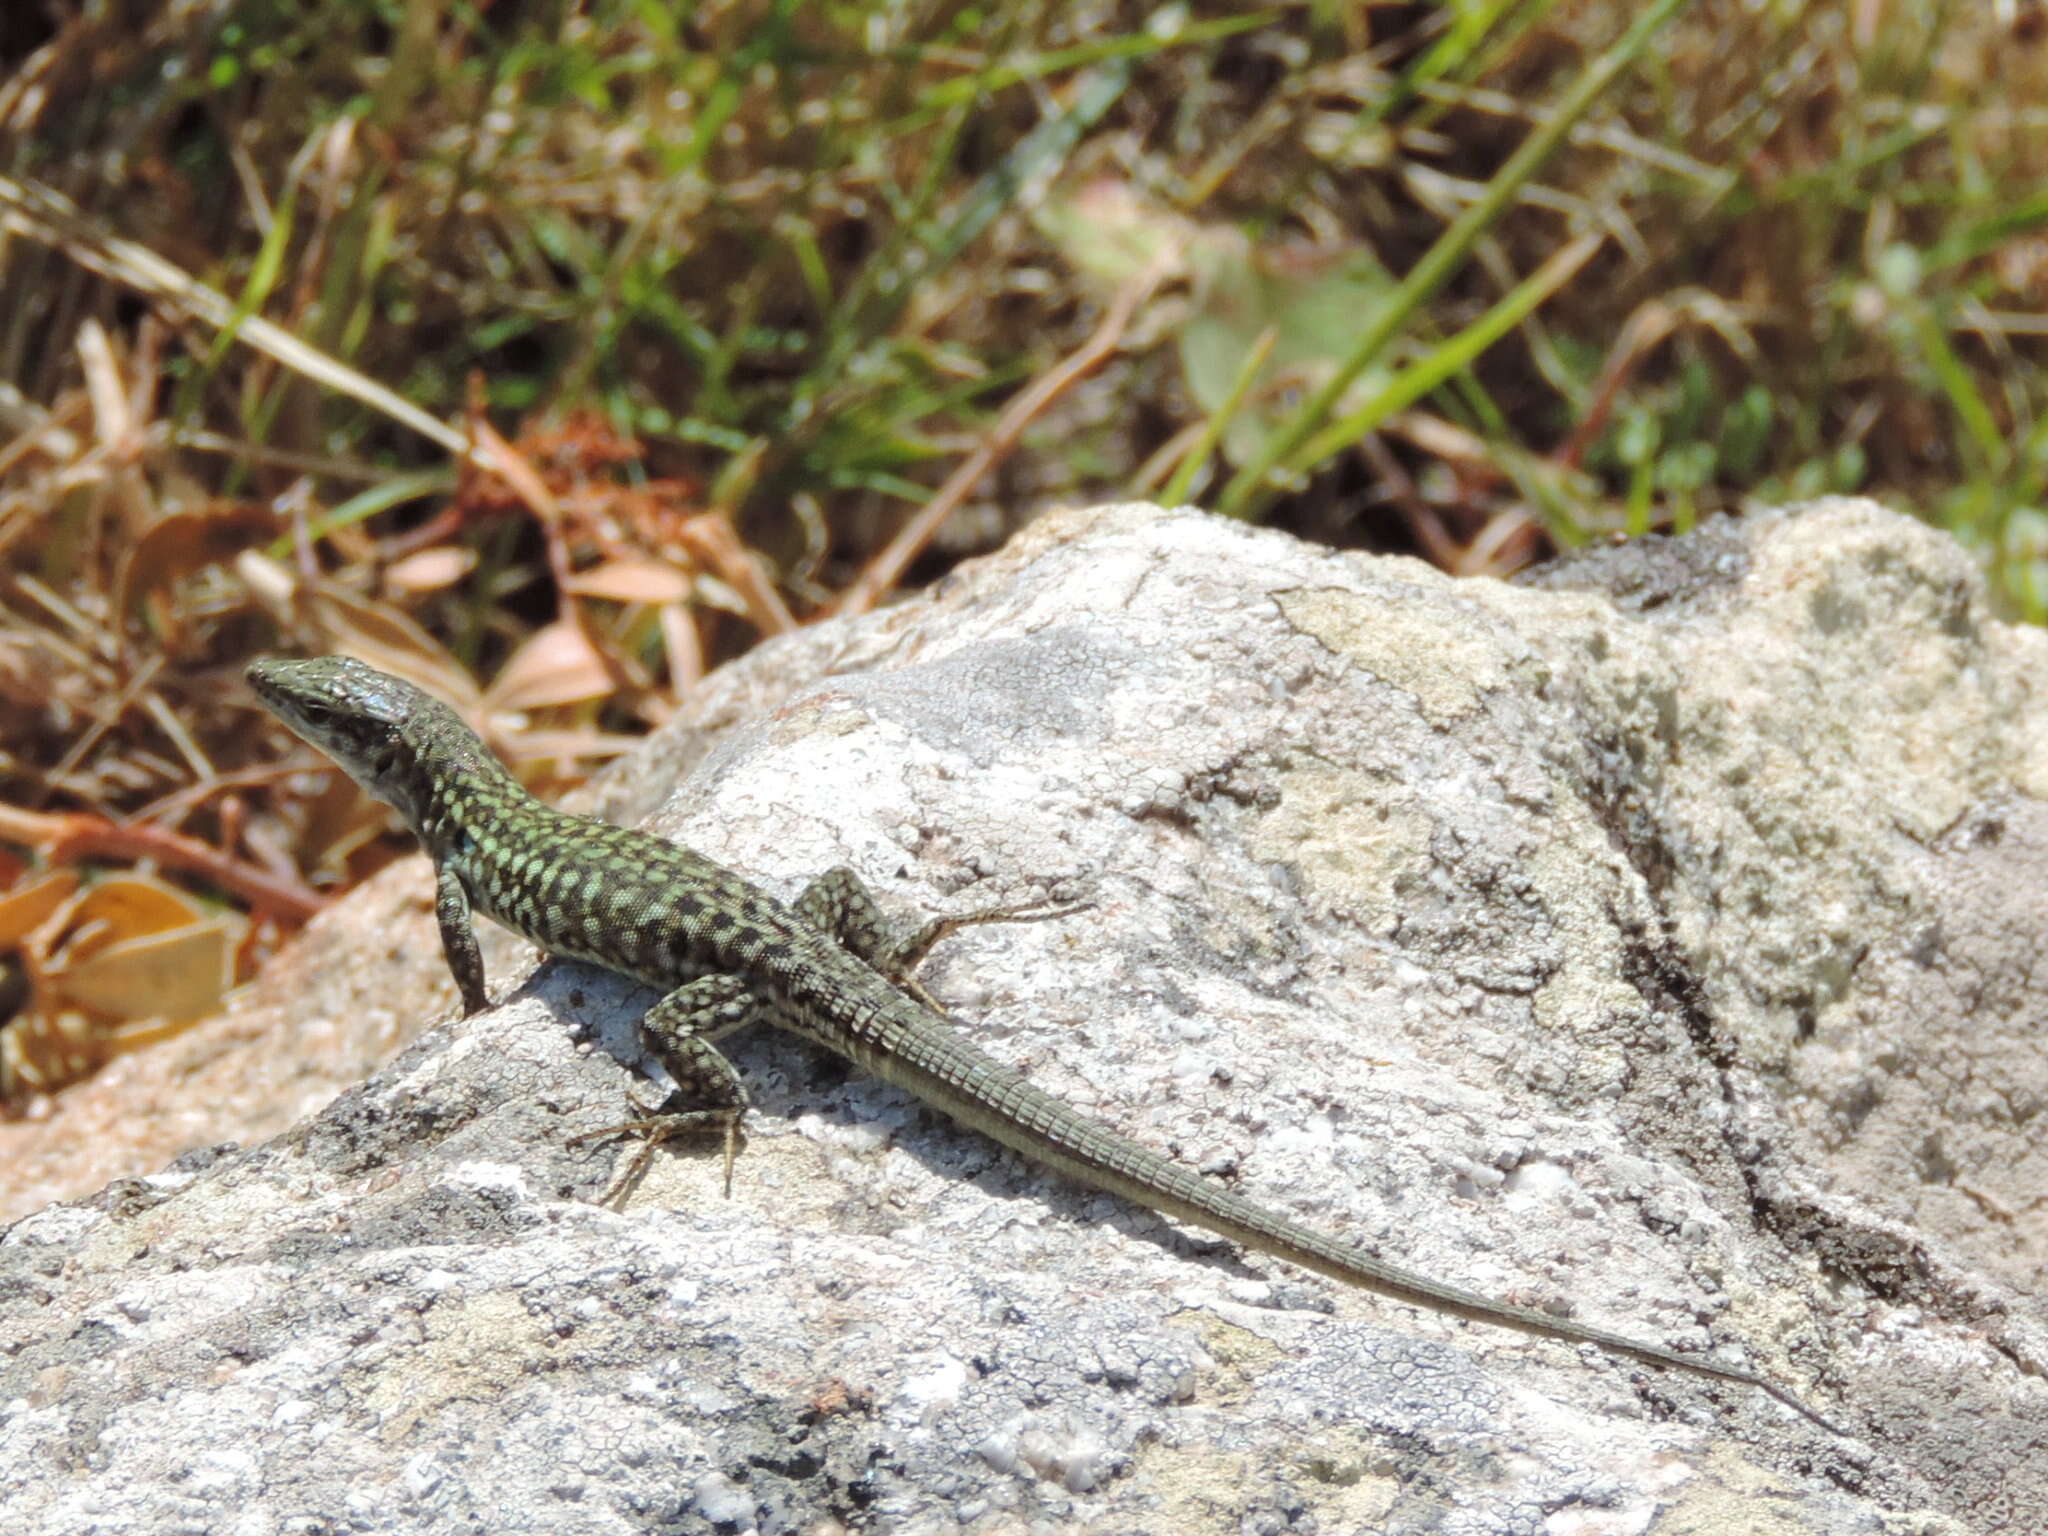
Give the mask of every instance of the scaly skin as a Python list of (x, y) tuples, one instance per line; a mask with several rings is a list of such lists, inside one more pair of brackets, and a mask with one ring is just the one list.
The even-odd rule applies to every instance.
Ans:
[(439, 930), (468, 1013), (488, 1004), (471, 911), (481, 911), (550, 952), (603, 966), (665, 992), (643, 1022), (643, 1033), (685, 1094), (712, 1107), (670, 1120), (731, 1126), (745, 1107), (742, 1088), (712, 1040), (758, 1018), (795, 1031), (1053, 1171), (1348, 1283), (1459, 1317), (1601, 1348), (1639, 1361), (1760, 1389), (1831, 1431), (1841, 1433), (1787, 1390), (1751, 1371), (1511, 1305), (1424, 1277), (1250, 1202), (1079, 1114), (973, 1046), (936, 1013), (905, 993), (891, 975), (944, 925), (894, 949), (881, 939), (872, 903), (849, 871), (835, 870), (788, 905), (699, 854), (650, 835), (552, 809), (528, 794), (447, 706), (412, 685), (348, 658), (255, 661), (248, 678), (266, 706), (405, 819), (437, 866)]

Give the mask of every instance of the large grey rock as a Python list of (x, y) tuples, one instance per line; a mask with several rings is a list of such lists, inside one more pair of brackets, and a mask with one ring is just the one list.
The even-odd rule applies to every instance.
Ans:
[[(1200, 515), (1129, 506), (1052, 517), (915, 602), (765, 646), (725, 673), (609, 787), (613, 802), (783, 892), (844, 861), (907, 911), (960, 911), (1085, 884), (1095, 908), (1060, 922), (972, 929), (942, 946), (923, 976), (980, 1041), (1074, 1104), (1254, 1197), (1437, 1277), (1761, 1369), (1849, 1427), (1835, 1439), (1763, 1396), (1381, 1301), (1061, 1184), (779, 1034), (734, 1045), (757, 1106), (730, 1200), (715, 1150), (663, 1152), (622, 1215), (593, 1205), (617, 1153), (565, 1141), (620, 1118), (623, 1057), (648, 993), (574, 965), (494, 972), (498, 1008), (434, 1031), (365, 1085), (266, 1146), (209, 1154), (22, 1220), (0, 1240), (0, 1475), (21, 1531), (978, 1531), (1935, 1532), (2031, 1529), (2048, 1508), (2042, 900), (2048, 845), (2048, 638), (1992, 620), (1968, 558), (1949, 541), (1866, 503), (1837, 502), (1567, 561), (1518, 586), (1448, 579), (1409, 561), (1338, 556)], [(363, 965), (431, 924), (365, 932)]]

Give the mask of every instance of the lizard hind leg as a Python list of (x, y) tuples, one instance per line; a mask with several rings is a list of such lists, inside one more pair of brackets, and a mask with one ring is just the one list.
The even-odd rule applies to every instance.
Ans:
[(933, 919), (910, 931), (895, 934), (870, 891), (850, 867), (837, 866), (810, 882), (796, 899), (793, 908), (802, 920), (823, 932), (891, 982), (905, 989), (939, 1012), (937, 1003), (911, 975), (935, 943), (956, 929), (988, 922), (1032, 922), (1061, 917), (1091, 906), (1088, 902), (1062, 903), (1047, 901), (992, 907), (965, 914)]
[(730, 1197), (739, 1132), (748, 1106), (744, 1086), (714, 1041), (761, 1018), (769, 1003), (747, 978), (736, 974), (713, 974), (690, 981), (663, 996), (647, 1013), (641, 1023), (642, 1040), (675, 1082), (675, 1091), (658, 1107), (645, 1106), (627, 1092), (633, 1115), (627, 1122), (570, 1138), (570, 1146), (627, 1133), (642, 1139), (626, 1169), (614, 1179), (598, 1203), (607, 1205), (640, 1179), (660, 1144), (687, 1135), (722, 1132), (725, 1144), (724, 1187)]

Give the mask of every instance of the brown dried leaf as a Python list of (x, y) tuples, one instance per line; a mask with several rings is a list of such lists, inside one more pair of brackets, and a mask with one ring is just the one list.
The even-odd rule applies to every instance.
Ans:
[(671, 689), (676, 694), (684, 693), (703, 678), (706, 666), (701, 639), (693, 614), (681, 604), (668, 604), (659, 609), (658, 619), (668, 664)]
[(309, 871), (333, 871), (345, 887), (374, 872), (375, 862), (364, 859), (364, 851), (377, 843), (391, 823), (380, 805), (359, 791), (347, 776), (337, 771), (331, 776), (325, 789), (305, 806), (305, 822), (299, 834), (299, 863)]
[(569, 623), (557, 621), (534, 633), (511, 657), (485, 692), (484, 707), (492, 714), (589, 701), (608, 696), (614, 689), (613, 679), (602, 658), (581, 631)]
[(135, 423), (111, 339), (98, 321), (88, 318), (80, 326), (77, 341), (80, 363), (94, 415), (94, 434), (100, 444), (119, 458), (129, 455), (135, 435)]
[(522, 732), (513, 739), (509, 756), (516, 762), (552, 761), (568, 762), (619, 756), (642, 744), (644, 737), (591, 730), (540, 731)]
[(67, 870), (56, 872), (0, 902), (0, 922), (18, 931), (21, 962), (29, 993), (25, 1004), (0, 1032), (0, 1101), (11, 1101), (27, 1091), (52, 1092), (98, 1068), (114, 1051), (140, 1044), (148, 1033), (117, 1033), (109, 1027), (115, 1021), (152, 1020), (174, 1026), (213, 1012), (236, 975), (236, 957), (248, 921), (234, 913), (211, 913), (177, 888), (146, 875), (115, 875), (79, 892), (77, 877)]
[(617, 557), (571, 577), (568, 586), (577, 595), (626, 603), (657, 604), (681, 602), (689, 596), (692, 581), (688, 572), (670, 563), (645, 558)]
[(268, 507), (241, 501), (213, 501), (193, 508), (160, 516), (136, 539), (122, 558), (115, 589), (115, 611), (126, 618), (135, 603), (146, 599), (160, 604), (159, 622), (168, 619), (168, 592), (178, 581), (208, 566), (225, 563), (275, 534), (276, 522)]
[(421, 550), (393, 563), (384, 573), (385, 584), (396, 593), (418, 595), (446, 589), (464, 578), (476, 566), (477, 558), (475, 551), (460, 547), (443, 545)]

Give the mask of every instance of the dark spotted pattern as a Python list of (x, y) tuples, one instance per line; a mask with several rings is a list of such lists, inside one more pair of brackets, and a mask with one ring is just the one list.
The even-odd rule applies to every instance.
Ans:
[(742, 1088), (713, 1040), (759, 1016), (808, 1037), (1054, 1171), (1340, 1279), (1458, 1316), (1597, 1346), (1644, 1361), (1760, 1388), (1825, 1425), (1792, 1394), (1750, 1371), (1503, 1303), (1416, 1274), (1257, 1206), (1080, 1115), (972, 1046), (941, 1018), (899, 989), (900, 967), (948, 926), (936, 923), (906, 945), (888, 943), (873, 902), (851, 871), (836, 869), (809, 886), (792, 908), (699, 854), (649, 835), (557, 811), (528, 796), (450, 708), (413, 686), (350, 659), (254, 662), (248, 679), (270, 709), (406, 819), (438, 866), (437, 912), (449, 961), (471, 1012), (487, 1003), (470, 917), (474, 907), (551, 951), (620, 971), (666, 992), (643, 1021), (643, 1033), (681, 1086), (712, 1106), (699, 1114), (730, 1125), (745, 1103)]

